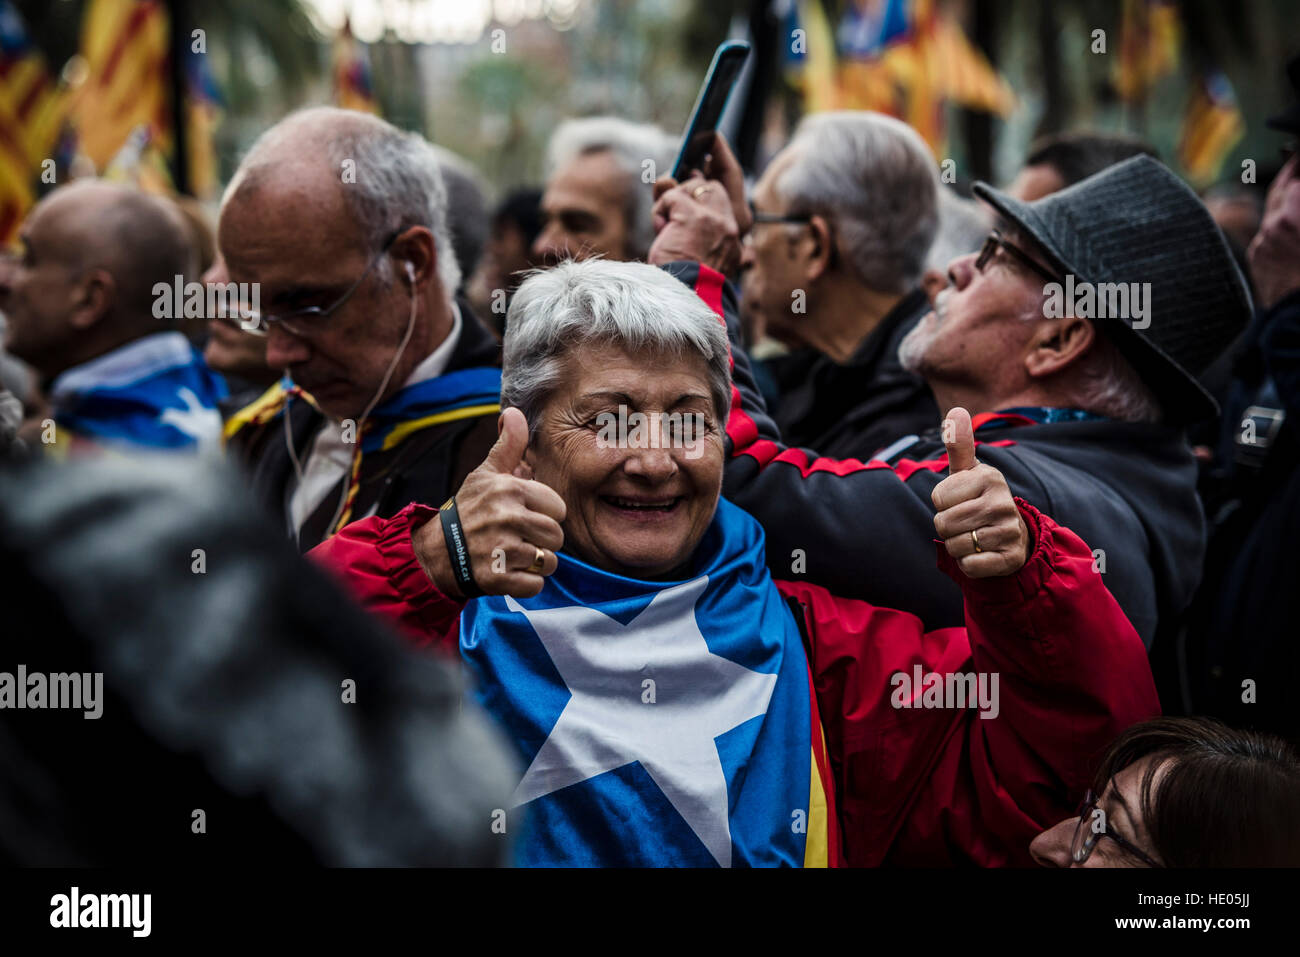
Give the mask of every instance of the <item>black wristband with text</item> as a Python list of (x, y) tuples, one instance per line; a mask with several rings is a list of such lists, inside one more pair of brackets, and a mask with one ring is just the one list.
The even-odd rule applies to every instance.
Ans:
[(483, 590), (477, 586), (473, 576), (467, 541), (459, 515), (454, 495), (438, 511), (444, 534), (444, 539), (458, 587), (468, 600), (484, 595)]

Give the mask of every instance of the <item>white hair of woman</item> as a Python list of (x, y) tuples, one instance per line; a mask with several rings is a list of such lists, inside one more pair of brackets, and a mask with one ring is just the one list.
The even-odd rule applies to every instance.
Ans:
[[(727, 333), (718, 316), (689, 288), (664, 270), (646, 264), (592, 259), (583, 261), (567, 261), (545, 271), (533, 271), (517, 290), (508, 311), (503, 352), (502, 405), (520, 408), (533, 431), (550, 392), (564, 373), (565, 355), (584, 344), (613, 344), (633, 354), (697, 353), (707, 361), (711, 399), (720, 428), (730, 408), (731, 382)], [(646, 374), (653, 374), (653, 367), (647, 363)]]

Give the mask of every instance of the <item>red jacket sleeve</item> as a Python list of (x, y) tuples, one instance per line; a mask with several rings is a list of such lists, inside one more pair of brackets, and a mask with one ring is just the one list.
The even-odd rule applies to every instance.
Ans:
[(462, 600), (441, 593), (424, 572), (414, 552), (411, 533), (437, 514), (437, 510), (426, 505), (411, 504), (390, 519), (368, 518), (350, 524), (309, 552), (310, 557), (342, 581), (353, 597), (367, 609), (392, 623), (419, 645), (431, 645), (453, 654), (457, 646), (459, 614), (463, 607)]
[[(967, 626), (925, 632), (919, 619), (909, 614), (834, 596), (814, 584), (779, 582), (780, 590), (803, 605), (811, 643), (810, 660), (833, 763), (847, 860), (854, 865), (1029, 865), (1028, 844), (1039, 832), (1073, 813), (1101, 751), (1126, 727), (1160, 712), (1144, 645), (1093, 568), (1092, 552), (1076, 535), (1017, 500), (1036, 545), (1026, 565), (1013, 577), (969, 580), (939, 545), (940, 566), (963, 588)], [(927, 707), (923, 692), (928, 674), (985, 676), (989, 707)], [(923, 687), (912, 687), (918, 665)]]

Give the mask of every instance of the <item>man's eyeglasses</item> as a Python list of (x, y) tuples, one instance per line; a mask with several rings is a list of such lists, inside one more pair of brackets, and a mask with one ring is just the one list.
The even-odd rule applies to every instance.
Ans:
[(1048, 281), (1055, 283), (1060, 281), (1058, 277), (1053, 274), (1018, 247), (1004, 238), (999, 230), (993, 230), (986, 239), (975, 262), (975, 269), (981, 272), (1000, 247), (1020, 263)]
[(296, 337), (307, 338), (321, 331), (327, 318), (346, 303), (374, 269), (401, 233), (401, 228), (390, 236), (369, 263), (358, 279), (332, 304), (326, 307), (311, 306), (278, 315), (270, 315), (241, 306), (237, 315), (219, 317), (239, 326), (243, 330), (263, 337), (268, 335), (275, 324)]
[[(807, 224), (811, 222), (812, 214), (777, 214), (758, 211), (750, 201), (748, 204), (753, 226), (764, 224)], [(752, 242), (752, 229), (743, 237), (742, 242)]]
[(1093, 813), (1101, 799), (1089, 788), (1079, 810), (1079, 820), (1071, 844), (1071, 859), (1076, 863), (1082, 864), (1088, 859), (1097, 845), (1103, 837), (1110, 839), (1152, 869), (1162, 866), (1131, 842), (1111, 830), (1108, 817), (1099, 831), (1092, 828)]

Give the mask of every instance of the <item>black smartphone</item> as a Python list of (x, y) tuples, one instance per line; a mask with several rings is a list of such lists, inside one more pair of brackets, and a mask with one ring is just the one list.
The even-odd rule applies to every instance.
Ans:
[(712, 136), (723, 113), (728, 100), (750, 52), (750, 44), (744, 41), (726, 41), (717, 48), (683, 136), (682, 145), (670, 175), (679, 182), (693, 170), (701, 167), (712, 143)]

